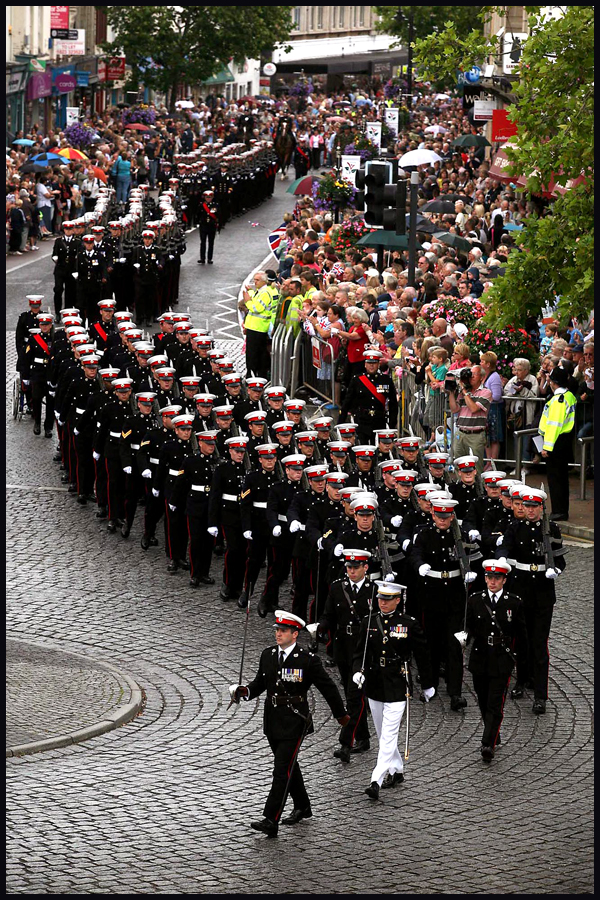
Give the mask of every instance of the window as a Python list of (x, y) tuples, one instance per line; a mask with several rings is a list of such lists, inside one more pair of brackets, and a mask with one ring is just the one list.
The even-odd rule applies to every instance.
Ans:
[(322, 30), (323, 26), (323, 8), (324, 7), (321, 6), (317, 7), (317, 28)]
[(361, 6), (360, 8), (359, 6), (359, 26), (364, 26), (364, 10), (365, 8)]
[(107, 40), (107, 18), (105, 10), (96, 9), (96, 45)]
[(299, 7), (295, 7), (293, 11), (293, 21), (294, 27), (299, 28), (300, 24), (300, 17), (301, 11)]
[(308, 10), (309, 10), (308, 29), (311, 32), (315, 30), (315, 15), (314, 17), (315, 7), (309, 7)]
[(345, 7), (341, 6), (339, 9), (339, 13), (338, 26), (341, 28), (345, 27)]

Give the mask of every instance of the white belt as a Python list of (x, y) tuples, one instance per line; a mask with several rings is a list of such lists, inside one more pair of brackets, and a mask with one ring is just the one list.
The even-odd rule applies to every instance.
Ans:
[(267, 503), (266, 501), (264, 502), (253, 502), (253, 507), (258, 508), (262, 508), (266, 509), (267, 507)]
[(287, 523), (287, 516), (284, 514), (278, 514), (278, 520)]
[(135, 450), (139, 450), (140, 449), (140, 445), (138, 444), (131, 444), (131, 449)]
[(45, 364), (46, 360), (43, 358), (34, 358), (33, 362), (34, 361), (36, 363), (40, 363)]
[(179, 470), (168, 469), (168, 474), (174, 476), (178, 476), (179, 474)]
[(510, 565), (514, 565), (518, 569), (523, 571), (536, 572), (542, 572), (546, 570), (546, 564), (525, 564), (515, 561)]
[(114, 438), (120, 438), (121, 436), (121, 432), (116, 433), (114, 432), (109, 432), (109, 435)]
[(225, 500), (233, 501), (237, 502), (238, 498), (238, 495), (227, 494), (223, 493), (225, 494), (222, 494), (222, 499)]
[(306, 524), (299, 523), (299, 529), (300, 531), (304, 531), (306, 526), (304, 525)]
[[(431, 570), (427, 573), (427, 577), (431, 577), (440, 579), (445, 578), (450, 578), (457, 577), (461, 575), (460, 569), (455, 569), (453, 570), (447, 570), (439, 571)], [(372, 578), (375, 576), (371, 575), (370, 577)]]
[(85, 413), (85, 409), (77, 408), (75, 410), (77, 414), (82, 415)]
[(206, 485), (191, 485), (191, 490), (195, 491), (206, 492), (210, 491), (210, 486)]
[(153, 464), (158, 465), (159, 463), (159, 459), (155, 458), (149, 458), (149, 462)]

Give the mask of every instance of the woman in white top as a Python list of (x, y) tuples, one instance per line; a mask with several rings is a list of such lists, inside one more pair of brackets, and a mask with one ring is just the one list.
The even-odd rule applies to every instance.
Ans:
[(84, 209), (84, 213), (90, 212), (95, 208), (96, 202), (99, 192), (100, 183), (98, 178), (88, 171), (84, 180), (81, 186), (81, 192), (83, 197)]

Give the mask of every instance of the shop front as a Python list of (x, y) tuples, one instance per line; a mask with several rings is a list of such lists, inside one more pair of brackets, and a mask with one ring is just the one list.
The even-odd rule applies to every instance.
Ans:
[(13, 134), (24, 129), (24, 122), (26, 98), (26, 88), (28, 73), (28, 65), (13, 65), (7, 64), (6, 71), (6, 129)]

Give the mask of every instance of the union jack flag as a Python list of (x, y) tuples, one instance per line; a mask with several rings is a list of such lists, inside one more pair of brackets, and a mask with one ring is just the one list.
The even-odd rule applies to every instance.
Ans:
[(286, 232), (286, 225), (282, 224), (279, 228), (275, 230), (268, 235), (268, 240), (270, 248), (274, 255), (278, 257), (278, 251), (283, 241), (285, 244)]

